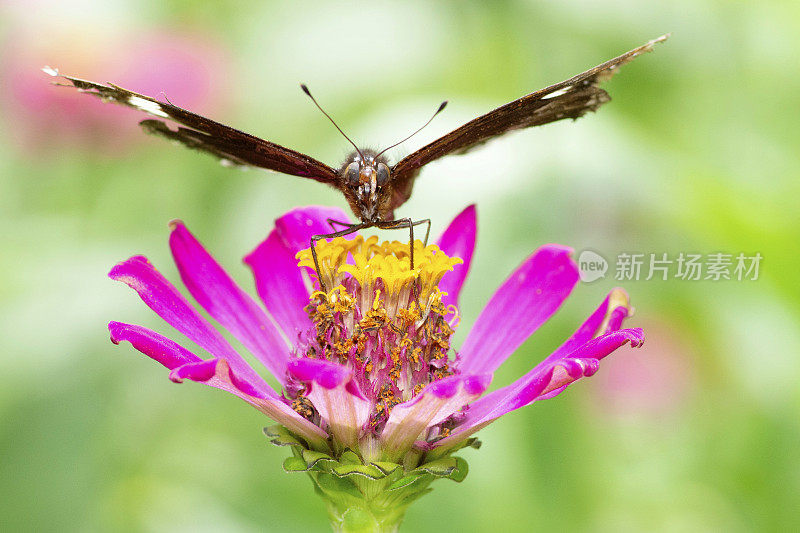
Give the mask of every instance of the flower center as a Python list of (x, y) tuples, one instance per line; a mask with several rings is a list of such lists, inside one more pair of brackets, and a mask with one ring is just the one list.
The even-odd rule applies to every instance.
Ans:
[[(315, 246), (324, 287), (332, 287), (329, 292), (315, 291), (305, 309), (314, 325), (297, 347), (295, 356), (330, 360), (351, 368), (362, 393), (374, 403), (370, 423), (374, 431), (380, 431), (394, 405), (410, 400), (428, 384), (455, 373), (455, 361), (449, 359), (450, 340), (458, 321), (458, 311), (455, 306), (444, 306), (438, 285), (443, 275), (463, 260), (449, 257), (435, 245), (424, 246), (419, 240), (414, 243), (414, 270), (410, 267), (409, 245), (398, 241), (378, 243), (378, 237), (335, 238), (329, 242), (321, 241)], [(302, 415), (313, 420), (316, 415), (305, 398), (303, 385), (291, 381), (285, 389), (293, 408)], [(314, 261), (309, 248), (298, 253), (299, 266), (314, 269)]]

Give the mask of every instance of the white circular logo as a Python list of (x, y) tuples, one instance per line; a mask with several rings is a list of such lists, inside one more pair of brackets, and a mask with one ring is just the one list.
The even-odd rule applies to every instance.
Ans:
[(604, 277), (608, 269), (608, 263), (602, 256), (595, 252), (590, 250), (583, 250), (579, 255), (578, 259), (579, 273), (581, 281), (588, 283), (592, 282)]

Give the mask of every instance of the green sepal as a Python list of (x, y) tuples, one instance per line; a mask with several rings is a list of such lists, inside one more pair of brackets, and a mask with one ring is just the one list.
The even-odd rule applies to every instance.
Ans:
[(375, 462), (369, 463), (378, 469), (383, 472), (383, 474), (387, 476), (391, 474), (401, 468), (402, 468), (400, 464), (395, 463), (382, 461), (377, 461), (379, 462)]
[(454, 481), (458, 483), (462, 482), (467, 476), (469, 470), (467, 461), (460, 457), (454, 457), (457, 463), (457, 467), (447, 478)]
[(303, 459), (306, 463), (308, 469), (321, 470), (326, 471), (336, 463), (336, 460), (329, 455), (318, 451), (303, 449), (301, 453)]
[(326, 501), (349, 502), (353, 500), (358, 501), (363, 499), (363, 495), (353, 483), (346, 479), (329, 473), (321, 472), (308, 472), (314, 482), (316, 487), (320, 494)]
[(438, 477), (449, 477), (458, 466), (455, 458), (451, 457), (442, 457), (444, 458), (437, 459), (424, 464), (412, 471), (413, 472), (428, 473)]
[(298, 457), (293, 456), (285, 459), (283, 463), (283, 469), (287, 472), (303, 472), (309, 470), (304, 460)]
[(340, 464), (332, 468), (331, 472), (341, 477), (344, 477), (352, 475), (360, 475), (375, 480), (385, 478), (386, 474), (375, 466), (369, 465)]
[(303, 472), (311, 470), (323, 471), (329, 471), (331, 467), (331, 463), (337, 463), (334, 459), (327, 454), (313, 450), (302, 448), (295, 448), (293, 451), (294, 455), (286, 459), (283, 464), (284, 470), (288, 472)]
[(358, 454), (348, 448), (342, 453), (338, 461), (343, 464), (359, 465), (363, 464), (361, 459)]
[(283, 462), (285, 472), (307, 472), (314, 484), (315, 492), (321, 496), (326, 503), (330, 519), (335, 530), (349, 532), (374, 531), (395, 531), (402, 519), (406, 509), (412, 502), (431, 491), (430, 484), (437, 479), (446, 478), (458, 482), (464, 481), (468, 473), (468, 464), (464, 459), (450, 455), (453, 451), (467, 447), (480, 447), (480, 442), (475, 438), (466, 439), (437, 457), (429, 452), (427, 456), (430, 460), (414, 467), (414, 463), (426, 456), (424, 452), (407, 456), (398, 463), (386, 461), (365, 462), (355, 450), (347, 449), (335, 454), (310, 449), (303, 439), (292, 433), (282, 426), (278, 425), (263, 429), (272, 444), (291, 447), (292, 455)]
[(419, 473), (412, 473), (402, 477), (390, 485), (387, 489), (388, 491), (392, 491), (409, 488), (412, 492), (415, 486), (425, 488), (433, 479), (431, 475), (423, 472)]
[(470, 447), (476, 449), (480, 449), (482, 442), (478, 438), (474, 437), (470, 437), (461, 441), (454, 445), (446, 449), (446, 455), (449, 455), (455, 452), (465, 448)]
[[(465, 441), (465, 447), (470, 447), (476, 449), (480, 449), (482, 445), (482, 441), (475, 437), (471, 437)], [(460, 449), (462, 448), (457, 448)]]
[(276, 425), (265, 427), (263, 431), (272, 444), (279, 446), (293, 446), (303, 448), (307, 448), (307, 445), (298, 437), (289, 431), (288, 429), (281, 425)]

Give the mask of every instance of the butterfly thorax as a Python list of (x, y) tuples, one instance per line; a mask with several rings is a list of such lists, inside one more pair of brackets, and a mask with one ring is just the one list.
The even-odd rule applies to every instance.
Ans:
[(391, 203), (393, 192), (391, 181), (390, 165), (387, 159), (373, 151), (363, 149), (358, 152), (351, 153), (338, 171), (339, 187), (344, 194), (354, 214), (363, 222), (373, 223), (392, 219), (392, 210)]

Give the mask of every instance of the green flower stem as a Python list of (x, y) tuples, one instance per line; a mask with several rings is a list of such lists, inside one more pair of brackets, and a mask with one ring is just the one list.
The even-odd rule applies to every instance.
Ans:
[(395, 494), (385, 491), (391, 484), (391, 477), (373, 479), (356, 475), (346, 479), (328, 473), (309, 471), (309, 475), (314, 483), (316, 491), (325, 500), (332, 529), (335, 532), (348, 533), (384, 533), (397, 532), (409, 505), (415, 498), (407, 498), (405, 493)]

